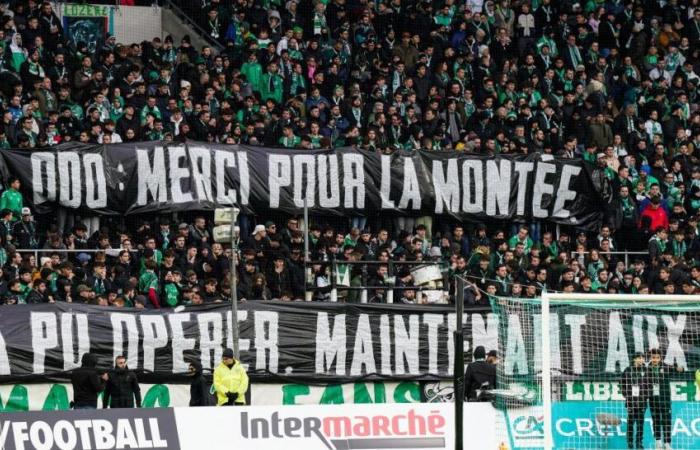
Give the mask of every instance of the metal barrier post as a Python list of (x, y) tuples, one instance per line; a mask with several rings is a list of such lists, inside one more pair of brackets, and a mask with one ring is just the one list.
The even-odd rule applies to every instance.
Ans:
[(239, 344), (239, 331), (238, 314), (237, 275), (238, 241), (235, 231), (235, 225), (239, 211), (235, 206), (231, 206), (231, 221), (230, 225), (231, 238), (230, 242), (231, 248), (230, 277), (231, 291), (232, 332), (232, 338), (234, 357), (238, 360), (240, 360)]
[[(361, 282), (363, 287), (367, 285), (367, 267), (363, 265), (361, 273)], [(368, 303), (368, 290), (366, 289), (362, 289), (360, 299), (360, 303), (364, 304)]]
[(313, 292), (309, 296), (308, 287), (309, 281), (312, 277), (311, 276), (310, 271), (313, 272), (313, 268), (309, 268), (308, 261), (310, 260), (309, 247), (309, 242), (310, 236), (309, 232), (308, 213), (307, 201), (304, 197), (304, 209), (303, 213), (304, 227), (303, 231), (304, 233), (304, 254), (303, 259), (304, 281), (304, 300), (309, 301), (313, 299)]
[(368, 303), (368, 293), (367, 289), (363, 289), (361, 292), (360, 301), (360, 303), (364, 304)]
[(455, 415), (455, 450), (463, 450), (463, 418), (464, 396), (464, 359), (463, 350), (464, 340), (463, 325), (464, 299), (465, 279), (457, 275), (456, 280), (457, 291), (455, 296), (456, 328), (454, 332), (454, 347), (455, 345), (454, 360), (453, 384)]
[(337, 261), (334, 254), (331, 256), (330, 273), (330, 282), (331, 286), (330, 301), (334, 303), (338, 301), (338, 293), (336, 276), (337, 272), (336, 267)]

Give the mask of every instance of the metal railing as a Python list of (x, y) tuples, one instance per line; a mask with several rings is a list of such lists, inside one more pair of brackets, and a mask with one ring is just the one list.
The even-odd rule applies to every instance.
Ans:
[[(341, 291), (360, 291), (360, 303), (368, 303), (369, 291), (382, 290), (386, 291), (386, 303), (394, 303), (394, 292), (397, 291), (401, 292), (409, 290), (420, 292), (423, 291), (432, 291), (445, 290), (445, 277), (443, 276), (443, 287), (417, 286), (397, 286), (393, 284), (374, 286), (367, 285), (370, 277), (366, 266), (372, 266), (387, 265), (391, 274), (395, 266), (411, 266), (440, 265), (440, 262), (428, 261), (349, 261), (333, 258), (328, 260), (312, 261), (306, 261), (307, 269), (305, 283), (305, 293), (311, 295), (315, 292), (327, 290), (330, 286), (330, 302), (338, 302), (338, 293)], [(337, 278), (339, 266), (353, 266), (358, 265), (362, 266), (360, 274), (360, 282), (361, 286), (355, 286), (339, 284)], [(307, 268), (314, 265), (328, 265), (329, 270), (327, 275), (329, 279), (329, 285), (325, 286), (315, 286), (309, 284), (309, 276), (316, 275)]]
[(121, 251), (126, 250), (132, 253), (137, 253), (141, 250), (135, 249), (116, 248), (104, 249), (67, 249), (45, 248), (38, 249), (15, 249), (14, 252), (22, 254), (34, 254), (36, 260), (39, 261), (39, 255), (49, 255), (53, 253), (77, 253), (75, 254), (84, 253), (93, 254), (100, 253), (104, 253), (108, 256), (117, 257)]
[[(615, 251), (605, 252), (599, 251), (599, 255), (624, 255), (625, 266), (629, 268), (629, 262), (630, 256), (648, 256), (648, 251), (626, 251)], [(587, 255), (591, 253), (590, 251), (579, 252), (577, 251), (571, 251), (570, 255), (572, 259), (580, 259), (583, 255)]]
[[(198, 35), (219, 52), (223, 51), (224, 47), (220, 42), (214, 39), (196, 22), (191, 13), (184, 11), (178, 3), (172, 0), (162, 0), (163, 7), (170, 9), (187, 25), (197, 32)], [(193, 4), (195, 3), (190, 0), (187, 0)], [(198, 11), (201, 11), (201, 8), (197, 8)]]

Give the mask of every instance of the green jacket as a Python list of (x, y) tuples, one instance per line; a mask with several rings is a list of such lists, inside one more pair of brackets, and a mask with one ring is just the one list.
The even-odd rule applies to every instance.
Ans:
[[(158, 249), (155, 249), (153, 258), (157, 265), (160, 266), (162, 262), (163, 256), (162, 252)], [(146, 259), (143, 256), (140, 261), (140, 273), (142, 276), (144, 272), (145, 274), (146, 269), (145, 264)]]
[[(533, 245), (533, 240), (529, 237), (527, 237), (524, 242), (522, 242), (524, 245), (524, 250), (526, 254), (529, 253)], [(508, 240), (508, 245), (510, 249), (514, 249), (517, 244), (521, 242), (518, 238), (518, 237), (519, 236), (515, 235)]]
[(285, 135), (278, 140), (278, 144), (286, 148), (295, 148), (301, 143), (301, 139), (297, 136), (293, 136), (292, 138), (287, 138)]
[(261, 91), (262, 102), (272, 98), (277, 104), (281, 104), (283, 95), (283, 80), (281, 76), (277, 74), (268, 73), (262, 75), (260, 93)]
[(146, 271), (140, 276), (138, 284), (138, 289), (139, 293), (143, 294), (147, 294), (152, 287), (157, 293), (159, 289), (159, 285), (158, 276), (154, 272), (150, 271)]
[(147, 105), (146, 104), (141, 111), (140, 116), (140, 120), (142, 125), (146, 122), (146, 118), (149, 113), (152, 113), (156, 118), (160, 120), (162, 119), (162, 115), (158, 107), (156, 106), (155, 105), (152, 109)]
[(165, 302), (168, 306), (175, 307), (180, 303), (180, 290), (175, 282), (166, 282), (164, 286)]
[(23, 207), (23, 198), (21, 194), (17, 190), (10, 188), (3, 192), (0, 198), (0, 209), (10, 209), (15, 217), (16, 218), (21, 218), (21, 211)]
[(241, 74), (245, 75), (253, 91), (257, 92), (261, 92), (262, 66), (257, 62), (252, 63), (250, 62), (245, 62), (241, 67)]

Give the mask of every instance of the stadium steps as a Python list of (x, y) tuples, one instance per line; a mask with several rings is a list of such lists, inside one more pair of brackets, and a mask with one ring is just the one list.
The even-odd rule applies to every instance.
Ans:
[(163, 0), (162, 17), (163, 37), (171, 34), (175, 47), (179, 46), (182, 38), (186, 35), (190, 36), (192, 46), (199, 51), (204, 46), (210, 46), (218, 51), (222, 51), (222, 46), (218, 43), (208, 38), (202, 29), (184, 12), (171, 0)]

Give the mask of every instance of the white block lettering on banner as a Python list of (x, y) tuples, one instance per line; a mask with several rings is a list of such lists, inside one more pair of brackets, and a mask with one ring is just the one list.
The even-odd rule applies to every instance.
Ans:
[(10, 368), (10, 362), (7, 351), (5, 340), (0, 330), (0, 375), (8, 375), (11, 373)]
[[(429, 310), (405, 306), (400, 311), (376, 305), (369, 306), (325, 305), (323, 309), (305, 305), (248, 302), (239, 311), (241, 360), (255, 382), (274, 381), (273, 377), (282, 376), (297, 382), (350, 383), (366, 380), (367, 376), (381, 375), (388, 380), (399, 376), (419, 380), (451, 377), (454, 346), (455, 314), (448, 308), (435, 306)], [(4, 382), (23, 382), (26, 375), (54, 375), (77, 366), (83, 354), (89, 351), (97, 355), (101, 365), (112, 366), (115, 355), (126, 354), (131, 369), (152, 371), (164, 376), (186, 373), (190, 356), (200, 357), (206, 369), (211, 369), (220, 362), (222, 350), (232, 346), (230, 309), (224, 304), (188, 308), (182, 312), (152, 310), (142, 313), (125, 310), (107, 312), (89, 305), (32, 305), (4, 310), (0, 317), (0, 374), (12, 376)], [(551, 315), (552, 346), (563, 350), (553, 356), (552, 365), (573, 373), (587, 375), (585, 361), (595, 354), (605, 358), (607, 373), (614, 375), (628, 365), (631, 353), (659, 346), (668, 362), (692, 370), (700, 366), (696, 339), (700, 323), (689, 315), (671, 312), (654, 315), (626, 315), (610, 312), (594, 318), (586, 314)], [(525, 346), (523, 330), (542, 321), (537, 313), (528, 318), (516, 313), (500, 319), (507, 322), (507, 332), (498, 335), (498, 317), (483, 310), (473, 310), (464, 315), (464, 351), (483, 345), (487, 350), (503, 348), (503, 368), (507, 374), (524, 375), (538, 371), (540, 346)], [(600, 338), (591, 340), (593, 329)], [(34, 352), (25, 352), (28, 344)]]
[(372, 214), (385, 211), (400, 213), (449, 214), (463, 220), (472, 215), (495, 218), (545, 219), (560, 223), (591, 228), (602, 218), (597, 203), (596, 187), (590, 180), (591, 169), (576, 161), (537, 155), (499, 155), (487, 158), (464, 154), (441, 154), (419, 151), (409, 157), (401, 155), (377, 155), (346, 148), (314, 153), (292, 152), (267, 148), (196, 143), (164, 145), (156, 143), (141, 142), (110, 146), (108, 151), (101, 145), (71, 145), (70, 149), (30, 152), (10, 150), (0, 156), (9, 172), (20, 176), (24, 188), (31, 189), (28, 198), (33, 209), (47, 212), (58, 204), (71, 209), (90, 209), (119, 214), (183, 211), (193, 207), (204, 210), (234, 204), (246, 206), (250, 213), (271, 209), (280, 209), (288, 213), (298, 213), (305, 203), (319, 213)]
[[(88, 324), (88, 316), (84, 314), (61, 313), (61, 334), (63, 349), (64, 370), (71, 370), (80, 366), (82, 355), (88, 352), (90, 347)], [(78, 349), (77, 354), (74, 350), (74, 340), (77, 340), (77, 345)], [(75, 332), (73, 329), (73, 322), (75, 322)]]

